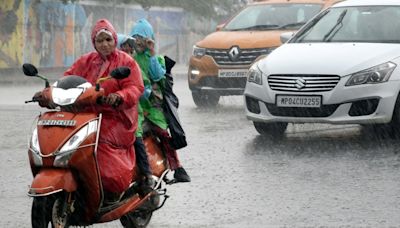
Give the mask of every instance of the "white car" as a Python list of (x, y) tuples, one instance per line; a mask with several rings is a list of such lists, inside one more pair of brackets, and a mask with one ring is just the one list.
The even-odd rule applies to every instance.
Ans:
[(344, 124), (383, 124), (393, 129), (400, 128), (400, 102), (399, 98), (400, 80), (400, 0), (348, 0), (334, 5), (316, 16), (305, 25), (283, 45), (275, 50), (268, 56), (258, 61), (250, 68), (244, 93), (247, 119), (253, 121), (256, 129), (261, 135), (283, 135), (288, 123), (321, 123)]

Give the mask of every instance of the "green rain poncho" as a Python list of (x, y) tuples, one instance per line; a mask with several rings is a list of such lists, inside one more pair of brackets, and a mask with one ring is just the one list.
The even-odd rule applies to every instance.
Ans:
[[(138, 128), (136, 132), (136, 137), (141, 137), (143, 133), (142, 124), (145, 117), (154, 124), (163, 129), (167, 129), (167, 122), (163, 113), (162, 104), (163, 100), (162, 91), (165, 81), (165, 59), (161, 56), (151, 56), (147, 49), (144, 53), (136, 53), (134, 56), (142, 71), (142, 75), (145, 88), (145, 91), (141, 98), (138, 113), (139, 113), (138, 122)], [(154, 39), (154, 33), (151, 25), (144, 19), (140, 19), (133, 28), (130, 35), (139, 35), (145, 38)]]

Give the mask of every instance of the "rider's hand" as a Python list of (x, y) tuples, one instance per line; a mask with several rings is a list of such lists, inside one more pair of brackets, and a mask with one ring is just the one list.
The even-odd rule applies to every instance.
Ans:
[(114, 107), (118, 107), (121, 103), (122, 105), (123, 100), (121, 96), (115, 93), (113, 93), (109, 94), (106, 98), (105, 96), (104, 103), (105, 103)]
[(39, 92), (36, 92), (32, 98), (32, 101), (36, 101), (39, 102), (39, 106), (40, 104), (40, 102), (43, 98), (42, 92), (41, 91), (37, 91)]
[(40, 91), (35, 93), (32, 99), (33, 101), (37, 101), (39, 104), (39, 106), (51, 109), (54, 109), (58, 106), (55, 103), (48, 99), (44, 96), (42, 91)]
[(155, 44), (154, 40), (148, 38), (144, 41), (146, 42), (146, 46), (149, 51), (151, 56), (154, 56), (155, 54)]

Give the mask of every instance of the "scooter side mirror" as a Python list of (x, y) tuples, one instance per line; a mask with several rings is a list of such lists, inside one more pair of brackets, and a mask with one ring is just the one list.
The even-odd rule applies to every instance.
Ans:
[(37, 77), (38, 77), (45, 81), (45, 86), (46, 88), (50, 87), (50, 86), (49, 82), (47, 78), (38, 74), (38, 70), (37, 69), (34, 65), (29, 63), (24, 63), (22, 69), (23, 67), (23, 71), (26, 76)]
[(129, 67), (118, 67), (111, 71), (110, 76), (98, 79), (96, 83), (96, 91), (99, 91), (100, 89), (100, 83), (101, 83), (111, 78), (114, 78), (118, 80), (121, 79), (127, 78), (130, 74), (131, 72)]
[(37, 68), (33, 65), (29, 63), (25, 63), (24, 65), (23, 63), (22, 69), (23, 67), (23, 71), (26, 76), (34, 76), (34, 77), (38, 76), (38, 72)]
[(112, 70), (112, 72), (110, 74), (113, 78), (118, 79), (122, 79), (127, 78), (130, 74), (131, 73), (130, 68), (126, 67), (119, 67)]

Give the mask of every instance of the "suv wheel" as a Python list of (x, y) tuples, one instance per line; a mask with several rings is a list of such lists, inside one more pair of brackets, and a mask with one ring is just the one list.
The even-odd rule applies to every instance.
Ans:
[(279, 122), (277, 123), (269, 123), (257, 122), (253, 122), (254, 126), (257, 131), (257, 132), (263, 136), (267, 136), (277, 138), (282, 137), (287, 127), (288, 123)]
[(211, 92), (207, 92), (195, 91), (197, 92), (192, 92), (192, 97), (195, 104), (199, 107), (214, 107), (218, 104), (220, 96), (220, 95)]

